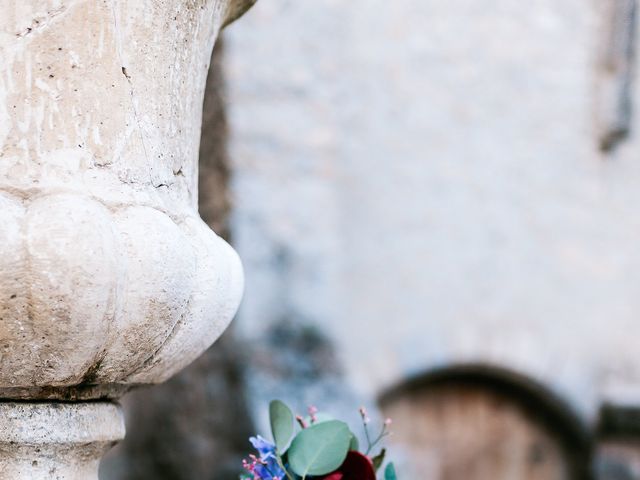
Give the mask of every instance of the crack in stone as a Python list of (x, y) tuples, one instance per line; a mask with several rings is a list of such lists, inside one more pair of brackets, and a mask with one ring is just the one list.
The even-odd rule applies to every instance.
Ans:
[(155, 351), (146, 358), (139, 366), (134, 368), (123, 377), (122, 382), (125, 383), (129, 382), (132, 377), (155, 367), (159, 360), (158, 359), (162, 351), (165, 347), (177, 334), (186, 322), (186, 317), (188, 316), (192, 302), (193, 294), (191, 294), (187, 300), (184, 311), (181, 314), (179, 318), (171, 327), (160, 346), (157, 347)]
[[(122, 53), (120, 38), (120, 34), (116, 11), (115, 0), (112, 0), (111, 4), (112, 10), (114, 29), (114, 37), (116, 45), (116, 50), (121, 66), (121, 70), (129, 84), (129, 91), (132, 111), (140, 137), (142, 148), (148, 165), (150, 165), (149, 161), (149, 157), (146, 145), (144, 132), (143, 132), (135, 104), (135, 94), (131, 76), (124, 65), (124, 61)], [(155, 186), (150, 171), (149, 178), (151, 184)]]
[(16, 33), (16, 37), (23, 38), (31, 34), (41, 30), (47, 27), (51, 21), (68, 10), (68, 7), (63, 5), (58, 8), (52, 11), (48, 11), (46, 15), (34, 18), (31, 23), (29, 27), (20, 32)]

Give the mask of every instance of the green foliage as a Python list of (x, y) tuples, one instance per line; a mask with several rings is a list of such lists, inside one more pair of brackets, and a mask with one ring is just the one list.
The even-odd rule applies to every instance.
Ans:
[(349, 448), (349, 450), (358, 451), (359, 451), (359, 441), (355, 434), (351, 433), (351, 438)]
[(379, 454), (372, 458), (372, 461), (374, 469), (377, 472), (380, 467), (384, 462), (385, 457), (386, 453), (386, 449), (383, 448)]
[(397, 478), (394, 464), (391, 462), (386, 466), (384, 474), (384, 480), (397, 480)]
[[(249, 480), (256, 478), (286, 477), (286, 480), (309, 480), (336, 472), (337, 476), (346, 474), (360, 479), (375, 480), (382, 469), (386, 459), (386, 449), (382, 448), (376, 456), (371, 457), (370, 452), (378, 447), (383, 438), (390, 434), (388, 427), (392, 423), (390, 419), (385, 420), (378, 434), (372, 435), (368, 426), (370, 421), (364, 406), (359, 409), (362, 420), (366, 442), (366, 451), (360, 452), (359, 440), (346, 424), (318, 411), (315, 406), (308, 407), (309, 417), (295, 416), (290, 408), (280, 400), (273, 400), (269, 405), (269, 417), (274, 443), (259, 437), (249, 439), (260, 455), (250, 455), (248, 459), (243, 460), (243, 467), (246, 471), (239, 476), (240, 480)], [(394, 464), (389, 462), (386, 467), (382, 476), (383, 480), (397, 480)], [(296, 419), (302, 428), (296, 435), (295, 431)]]
[(333, 420), (316, 424), (299, 432), (292, 442), (288, 452), (288, 458), (292, 471), (304, 479), (308, 475), (325, 475), (337, 469), (344, 461), (348, 452), (352, 436), (347, 425), (340, 421)]
[(292, 411), (281, 400), (273, 400), (269, 406), (270, 423), (272, 433), (277, 450), (280, 453), (284, 452), (294, 432), (294, 417)]

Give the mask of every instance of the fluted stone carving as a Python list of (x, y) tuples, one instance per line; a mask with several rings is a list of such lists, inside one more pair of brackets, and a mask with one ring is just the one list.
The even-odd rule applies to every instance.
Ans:
[(202, 353), (224, 329), (235, 311), (241, 292), (240, 266), (234, 251), (201, 221), (195, 212), (175, 217), (149, 206), (126, 205), (110, 208), (94, 198), (76, 193), (45, 193), (22, 197), (1, 192), (0, 197), (1, 240), (0, 281), (2, 323), (0, 327), (0, 394), (5, 397), (76, 396), (86, 397), (116, 395), (122, 385), (163, 381)]

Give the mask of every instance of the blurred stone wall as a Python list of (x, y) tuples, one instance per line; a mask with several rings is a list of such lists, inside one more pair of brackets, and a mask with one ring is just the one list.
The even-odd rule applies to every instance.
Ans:
[[(236, 480), (248, 445), (247, 440), (253, 430), (245, 398), (242, 377), (243, 351), (238, 347), (232, 326), (207, 352), (177, 376), (164, 384), (134, 391), (123, 399), (127, 422), (127, 435), (125, 441), (111, 452), (101, 465), (101, 480)], [(227, 193), (228, 166), (224, 79), (222, 74), (223, 42), (218, 42), (214, 52), (206, 89), (200, 157), (200, 215), (219, 234), (228, 239), (229, 198)]]
[[(243, 339), (258, 346), (284, 318), (322, 333), (334, 350), (352, 396), (371, 399), (413, 375), (461, 364), (478, 364), (508, 369), (536, 381), (568, 402), (586, 424), (594, 424), (601, 403), (640, 404), (640, 350), (636, 348), (640, 310), (640, 222), (635, 210), (640, 201), (640, 142), (631, 112), (640, 94), (633, 54), (636, 37), (634, 5), (628, 1), (539, 0), (525, 6), (518, 0), (479, 2), (464, 0), (318, 0), (313, 2), (272, 0), (261, 2), (228, 35), (229, 120), (233, 202), (232, 232), (247, 273), (246, 293), (236, 325)], [(276, 390), (256, 372), (251, 397), (263, 404)]]
[[(538, 386), (539, 397), (559, 400), (566, 414), (577, 421), (576, 459), (582, 472), (589, 472), (590, 445), (604, 435), (598, 427), (601, 406), (628, 406), (638, 414), (640, 403), (640, 351), (637, 347), (640, 309), (640, 222), (635, 208), (640, 202), (640, 137), (637, 133), (638, 63), (634, 60), (638, 37), (635, 0), (541, 0), (524, 5), (516, 0), (477, 2), (466, 0), (318, 0), (311, 2), (274, 0), (261, 3), (227, 36), (233, 236), (247, 273), (245, 297), (236, 324), (250, 352), (266, 350), (262, 357), (275, 358), (287, 351), (288, 337), (276, 334), (283, 324), (314, 332), (330, 350), (335, 369), (305, 389), (254, 356), (247, 374), (251, 403), (259, 428), (266, 432), (265, 403), (276, 395), (299, 407), (311, 402), (347, 417), (349, 404), (369, 403), (411, 378), (466, 366), (509, 372)], [(518, 464), (541, 476), (535, 428), (515, 427), (508, 417), (483, 413), (482, 402), (460, 400), (455, 392), (468, 387), (456, 385), (447, 395), (435, 398), (425, 393), (416, 407), (434, 430), (419, 437), (434, 449), (422, 452), (433, 467), (448, 462), (439, 445), (473, 458), (472, 437), (456, 426), (475, 425), (479, 415), (506, 445), (521, 445)], [(558, 441), (543, 459), (569, 458)], [(620, 464), (601, 449), (598, 465)]]

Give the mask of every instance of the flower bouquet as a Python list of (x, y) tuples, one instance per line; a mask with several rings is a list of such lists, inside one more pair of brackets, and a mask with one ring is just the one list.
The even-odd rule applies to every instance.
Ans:
[[(251, 437), (250, 441), (257, 452), (242, 462), (245, 472), (239, 478), (246, 480), (375, 480), (379, 471), (383, 471), (383, 480), (396, 480), (395, 465), (390, 462), (382, 469), (385, 459), (386, 450), (379, 447), (380, 441), (390, 433), (388, 429), (391, 423), (389, 419), (385, 421), (377, 436), (372, 436), (369, 427), (370, 421), (364, 408), (359, 409), (367, 445), (364, 451), (360, 450), (358, 438), (350, 430), (346, 423), (319, 413), (315, 407), (310, 407), (308, 417), (294, 416), (290, 408), (277, 399), (270, 403), (269, 414), (273, 443), (259, 436)], [(377, 454), (371, 456), (372, 450), (380, 448)]]

